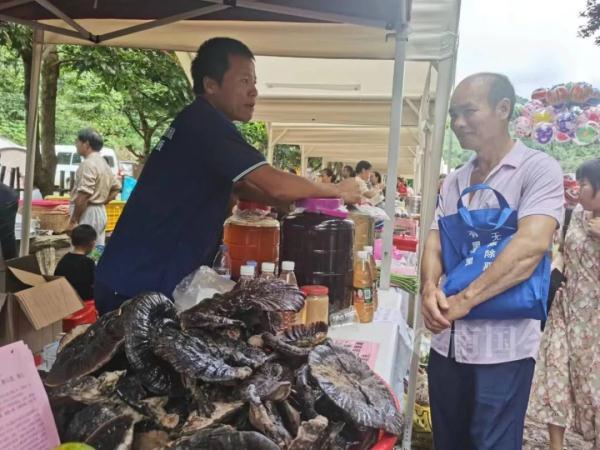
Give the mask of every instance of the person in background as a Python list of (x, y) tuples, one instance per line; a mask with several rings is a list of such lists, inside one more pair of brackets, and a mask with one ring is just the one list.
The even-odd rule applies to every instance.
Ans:
[(0, 183), (0, 242), (3, 260), (8, 260), (17, 257), (17, 253), (15, 232), (15, 224), (18, 207), (19, 195), (14, 189), (3, 183)]
[(557, 291), (548, 319), (542, 340), (532, 390), (532, 396), (528, 413), (530, 417), (548, 426), (551, 450), (562, 450), (565, 430), (571, 421), (573, 430), (582, 435), (585, 440), (591, 443), (591, 448), (600, 448), (600, 318), (599, 314), (600, 308), (600, 157), (581, 164), (576, 173), (576, 179), (580, 183), (579, 204), (573, 209), (564, 244), (564, 275), (567, 283)]
[(271, 166), (260, 152), (248, 144), (233, 121), (247, 122), (252, 119), (258, 95), (254, 55), (244, 43), (231, 38), (217, 37), (206, 41), (200, 46), (191, 66), (195, 99), (177, 115), (148, 158), (136, 186), (123, 211), (97, 267), (95, 289), (95, 298), (98, 311), (102, 314), (117, 308), (126, 300), (143, 292), (154, 291), (171, 297), (175, 287), (183, 278), (203, 265), (211, 265), (219, 245), (231, 196), (272, 206), (287, 204), (299, 199), (313, 197), (340, 198), (347, 203), (356, 203), (360, 198), (357, 183), (352, 179), (336, 184), (314, 183), (305, 178)]
[(95, 266), (94, 261), (87, 256), (93, 251), (96, 245), (97, 234), (95, 230), (91, 225), (83, 224), (74, 228), (71, 233), (72, 251), (66, 254), (58, 263), (54, 272), (54, 276), (64, 276), (75, 289), (82, 300), (90, 300), (94, 298), (93, 291), (95, 272)]
[(385, 188), (385, 186), (382, 181), (382, 177), (380, 173), (377, 171), (372, 171), (370, 177), (370, 183), (372, 187), (378, 189), (382, 192)]
[(322, 183), (329, 184), (334, 182), (334, 173), (332, 169), (328, 168), (325, 168), (320, 171), (320, 175), (319, 175), (321, 184)]
[(347, 165), (342, 168), (342, 179), (346, 179), (353, 178), (355, 177), (355, 173), (353, 168), (351, 166)]
[[(550, 247), (554, 232), (561, 225), (563, 218), (563, 174), (559, 165), (550, 155), (529, 148), (520, 141), (514, 141), (509, 134), (509, 122), (516, 100), (514, 88), (506, 76), (493, 73), (479, 73), (471, 76), (460, 82), (454, 91), (450, 106), (451, 127), (463, 148), (473, 150), (476, 154), (464, 167), (449, 174), (444, 182), (435, 219), (425, 240), (421, 271), (421, 294), (425, 326), (436, 335), (432, 338), (428, 371), (434, 445), (439, 450), (487, 449), (521, 450), (525, 417), (541, 332), (540, 321), (529, 319), (491, 320), (462, 320), (473, 308), (529, 278)], [(447, 298), (440, 285), (443, 274), (442, 253), (438, 221), (442, 217), (457, 214), (457, 203), (464, 189), (483, 182), (501, 193), (518, 215), (518, 228), (507, 245), (486, 270), (461, 292)], [(464, 196), (470, 210), (497, 207), (495, 196), (491, 191), (479, 191), (470, 196)]]
[(403, 198), (407, 197), (408, 193), (408, 191), (406, 183), (403, 177), (398, 177), (397, 180), (397, 190), (399, 197)]
[(382, 197), (381, 190), (372, 187), (370, 183), (370, 178), (372, 171), (372, 166), (370, 162), (363, 160), (358, 162), (355, 171), (355, 178), (358, 184), (363, 200), (374, 205), (380, 203)]
[(113, 173), (109, 165), (100, 153), (103, 146), (103, 137), (90, 127), (79, 131), (76, 141), (77, 152), (83, 159), (75, 175), (75, 180), (71, 196), (71, 216), (67, 231), (74, 229), (79, 224), (86, 224), (92, 226), (97, 234), (97, 245), (105, 246), (105, 230), (107, 219), (105, 205), (116, 198), (121, 188), (121, 184)]

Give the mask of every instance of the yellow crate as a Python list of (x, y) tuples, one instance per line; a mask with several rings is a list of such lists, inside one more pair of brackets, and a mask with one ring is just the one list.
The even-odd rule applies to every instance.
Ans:
[(113, 231), (120, 216), (124, 208), (126, 202), (124, 201), (115, 200), (106, 205), (107, 220), (106, 231), (111, 232)]

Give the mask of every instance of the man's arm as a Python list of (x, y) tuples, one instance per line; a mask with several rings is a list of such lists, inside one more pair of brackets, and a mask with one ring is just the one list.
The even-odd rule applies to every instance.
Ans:
[(291, 202), (302, 198), (321, 197), (341, 197), (346, 203), (357, 203), (361, 200), (358, 185), (355, 180), (351, 179), (345, 180), (338, 184), (325, 184), (311, 182), (310, 180), (279, 170), (267, 164), (258, 168), (247, 174), (244, 178), (268, 196), (280, 202)]
[(233, 193), (236, 197), (240, 199), (254, 201), (259, 202), (266, 205), (273, 206), (278, 206), (283, 203), (275, 198), (269, 195), (248, 180), (243, 180), (236, 183), (233, 189)]
[(432, 229), (429, 232), (426, 240), (421, 263), (421, 301), (422, 301), (424, 321), (427, 328), (435, 333), (439, 333), (450, 326), (450, 322), (444, 317), (442, 313), (447, 310), (448, 306), (446, 298), (443, 292), (439, 287), (439, 282), (443, 272), (441, 245), (439, 231)]
[(74, 201), (74, 210), (71, 216), (70, 225), (76, 226), (79, 222), (83, 214), (87, 208), (89, 203), (90, 194), (85, 193), (81, 192), (77, 192)]
[(530, 277), (546, 252), (549, 250), (557, 223), (555, 218), (544, 215), (533, 215), (522, 218), (519, 222), (517, 231), (510, 242), (486, 271), (485, 271), (464, 290), (455, 296), (448, 298), (450, 309), (445, 313), (445, 317), (449, 320), (459, 319), (469, 313), (472, 308), (526, 280)]

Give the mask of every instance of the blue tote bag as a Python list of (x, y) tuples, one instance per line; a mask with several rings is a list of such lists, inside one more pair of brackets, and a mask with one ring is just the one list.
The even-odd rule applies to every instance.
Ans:
[[(485, 184), (478, 184), (466, 188), (462, 193), (457, 205), (457, 213), (439, 219), (439, 225), (443, 266), (446, 278), (442, 288), (447, 296), (454, 295), (462, 291), (492, 264), (496, 258), (508, 244), (518, 229), (518, 212), (511, 208), (505, 198), (497, 191)], [(465, 319), (530, 319), (545, 320), (547, 316), (547, 298), (549, 286), (551, 262), (550, 255), (546, 253), (529, 279), (478, 305), (472, 309)], [(498, 200), (499, 208), (468, 210), (461, 199), (466, 195), (479, 190), (492, 190)]]

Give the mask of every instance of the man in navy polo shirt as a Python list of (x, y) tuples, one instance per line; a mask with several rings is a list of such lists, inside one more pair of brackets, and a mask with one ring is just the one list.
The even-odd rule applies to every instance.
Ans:
[(221, 237), (228, 204), (232, 191), (239, 197), (273, 205), (309, 197), (340, 197), (350, 203), (359, 201), (360, 195), (356, 182), (352, 179), (336, 185), (317, 184), (270, 166), (261, 154), (244, 140), (232, 121), (248, 122), (252, 117), (257, 94), (253, 53), (242, 43), (230, 38), (214, 38), (202, 44), (191, 66), (196, 100), (180, 112), (152, 152), (99, 263), (96, 276), (95, 299), (100, 314), (115, 309), (126, 299), (146, 291), (158, 291), (170, 297), (178, 281), (202, 265), (210, 265)]

